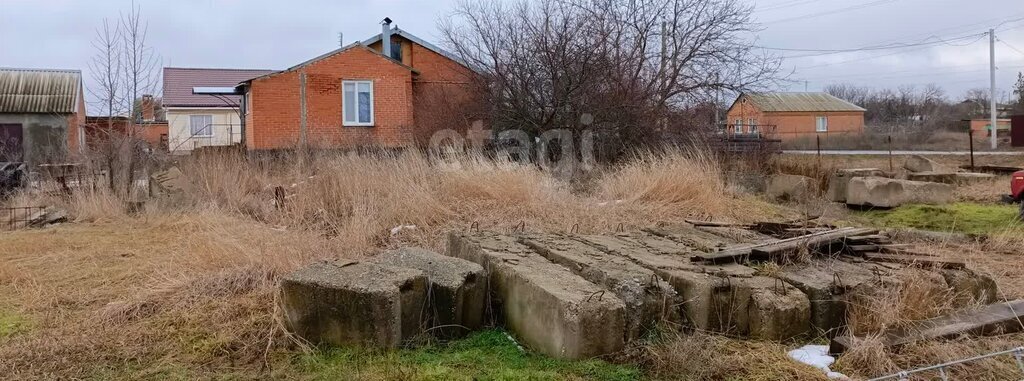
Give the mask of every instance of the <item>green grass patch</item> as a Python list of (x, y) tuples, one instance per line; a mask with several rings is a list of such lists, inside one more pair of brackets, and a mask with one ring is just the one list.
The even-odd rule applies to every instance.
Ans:
[(0, 308), (0, 340), (30, 330), (30, 321), (24, 316), (10, 310)]
[(906, 228), (913, 228), (938, 231), (957, 232), (972, 234), (994, 234), (1024, 231), (1024, 227), (1018, 218), (1019, 209), (1017, 205), (1008, 205), (965, 203), (955, 203), (944, 205), (907, 205), (889, 210), (878, 210), (861, 212), (857, 214), (876, 226)]
[(522, 351), (500, 330), (489, 330), (476, 333), (464, 339), (451, 342), (395, 351), (370, 351), (355, 349), (333, 349), (309, 355), (299, 355), (297, 362), (300, 370), (316, 379), (328, 380), (343, 379), (384, 380), (572, 380), (578, 379), (617, 381), (637, 380), (641, 378), (641, 371), (633, 366), (618, 365), (599, 360), (570, 361), (553, 359), (545, 356)]

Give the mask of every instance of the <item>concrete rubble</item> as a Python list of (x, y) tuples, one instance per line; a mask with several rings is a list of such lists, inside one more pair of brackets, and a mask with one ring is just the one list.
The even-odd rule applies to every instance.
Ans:
[(457, 326), (475, 329), (493, 324), (503, 326), (526, 347), (554, 358), (581, 359), (614, 353), (658, 329), (702, 330), (765, 340), (784, 340), (805, 335), (835, 336), (844, 330), (848, 306), (858, 294), (883, 291), (900, 282), (900, 270), (912, 267), (936, 287), (948, 289), (963, 306), (995, 300), (995, 282), (962, 266), (908, 250), (872, 229), (834, 227), (807, 222), (738, 225), (693, 221), (613, 234), (451, 232), (443, 256), (421, 249), (405, 249), (385, 253), (369, 262), (342, 265), (319, 263), (287, 277), (281, 289), (289, 328), (312, 342), (393, 347), (425, 332), (448, 338), (430, 327)]
[(951, 185), (929, 182), (924, 182), (876, 177), (855, 177), (849, 181), (846, 204), (866, 207), (893, 208), (907, 203), (930, 204), (944, 204), (953, 201), (953, 189)]
[(904, 165), (905, 169), (911, 172), (924, 172), (947, 173), (956, 172), (953, 168), (946, 167), (933, 160), (921, 155), (913, 155), (908, 157)]

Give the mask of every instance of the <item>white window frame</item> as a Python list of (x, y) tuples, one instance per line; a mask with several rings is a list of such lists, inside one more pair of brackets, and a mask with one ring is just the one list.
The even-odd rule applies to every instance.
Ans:
[(828, 121), (827, 116), (816, 116), (816, 132), (828, 132)]
[[(194, 137), (205, 138), (214, 137), (214, 116), (211, 114), (189, 114), (189, 136)], [(206, 126), (202, 127), (201, 130), (205, 129), (209, 129), (209, 134), (204, 135), (202, 134), (196, 134), (194, 129), (192, 125), (192, 117), (209, 117), (210, 123)]]
[(757, 120), (756, 120), (752, 118), (748, 119), (748, 125), (749, 132), (753, 134), (758, 132), (757, 121)]
[(742, 120), (743, 119), (739, 118), (735, 120), (734, 129), (734, 133), (737, 134), (742, 134), (743, 132), (743, 127)]
[[(342, 98), (342, 116), (343, 126), (350, 127), (371, 127), (375, 125), (375, 112), (374, 108), (375, 98), (374, 85), (372, 80), (343, 80), (341, 90)], [(359, 122), (359, 102), (358, 96), (360, 84), (368, 84), (369, 86), (370, 101), (369, 108), (369, 122)], [(356, 115), (353, 121), (349, 121), (348, 114), (345, 107), (345, 85), (352, 84), (355, 88), (356, 99), (355, 100), (355, 105)]]

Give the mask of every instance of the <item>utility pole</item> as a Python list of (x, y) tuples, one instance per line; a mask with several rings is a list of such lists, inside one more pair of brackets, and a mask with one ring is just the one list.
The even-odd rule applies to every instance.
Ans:
[(996, 91), (996, 77), (995, 54), (995, 50), (994, 46), (995, 40), (994, 29), (989, 29), (990, 43), (990, 114), (991, 147), (993, 150), (997, 149), (997, 114)]
[(808, 80), (803, 81), (805, 82), (805, 92), (808, 92), (809, 82)]

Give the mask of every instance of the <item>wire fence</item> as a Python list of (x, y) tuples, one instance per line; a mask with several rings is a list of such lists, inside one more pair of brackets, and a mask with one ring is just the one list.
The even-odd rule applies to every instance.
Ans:
[(35, 220), (45, 214), (46, 207), (40, 206), (21, 206), (19, 207), (0, 207), (0, 226), (5, 230), (11, 230), (21, 228), (30, 225)]

